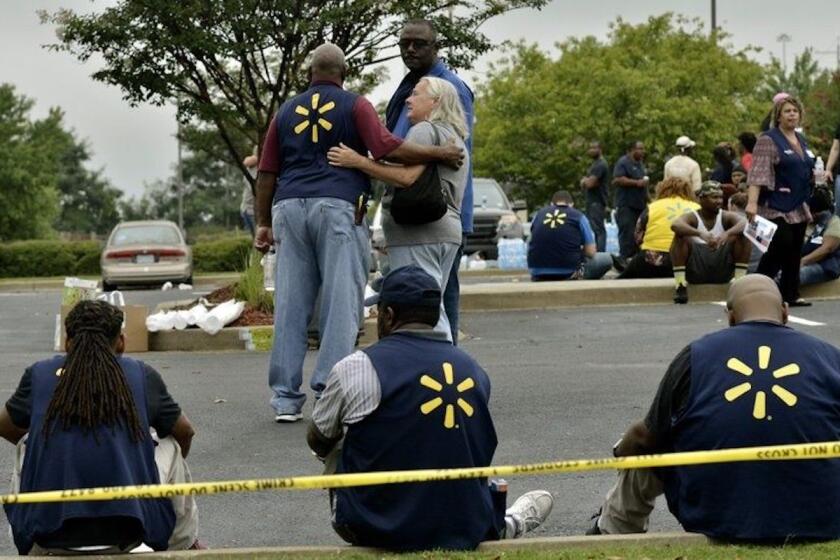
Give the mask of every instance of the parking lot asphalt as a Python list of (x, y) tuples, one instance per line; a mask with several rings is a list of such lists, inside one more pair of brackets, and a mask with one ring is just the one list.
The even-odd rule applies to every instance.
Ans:
[[(608, 456), (613, 443), (629, 423), (643, 416), (668, 363), (684, 345), (700, 335), (725, 327), (723, 308), (709, 303), (684, 306), (630, 306), (501, 312), (466, 313), (462, 318), (462, 329), (469, 335), (462, 345), (487, 371), (493, 384), (491, 408), (500, 440), (494, 463), (503, 464)], [(160, 371), (175, 398), (198, 429), (189, 460), (195, 480), (200, 481), (318, 474), (320, 465), (310, 454), (304, 440), (306, 424), (278, 425), (273, 422), (266, 380), (268, 354), (251, 352), (168, 353), (136, 354)], [(245, 494), (230, 494), (199, 498), (201, 536), (212, 548), (341, 543), (330, 527), (326, 491), (275, 491)], [(53, 330), (61, 294), (54, 292), (0, 294), (0, 399), (8, 399), (27, 365), (52, 354)], [(542, 487), (555, 495), (555, 511), (537, 534), (544, 536), (582, 534), (614, 478), (613, 472), (511, 478), (509, 503), (520, 493)], [(840, 345), (840, 329), (835, 329), (840, 302), (817, 302), (814, 307), (794, 314), (812, 324), (793, 326)], [(189, 297), (187, 292), (125, 291), (127, 302), (154, 305), (160, 301)], [(678, 530), (662, 501), (653, 514), (652, 531)], [(0, 446), (0, 473), (11, 473), (12, 445)], [(14, 552), (3, 515), (0, 524), (0, 554)], [(308, 378), (316, 355), (308, 353), (304, 377)], [(303, 411), (310, 413), (311, 401)]]

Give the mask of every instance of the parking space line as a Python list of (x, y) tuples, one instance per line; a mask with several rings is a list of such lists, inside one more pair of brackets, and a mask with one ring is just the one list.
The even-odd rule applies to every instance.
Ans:
[[(826, 324), (821, 322), (813, 321), (807, 319), (801, 318), (792, 315), (788, 315), (788, 322), (808, 326), (825, 326)], [(721, 301), (717, 301), (715, 302), (711, 302), (712, 304), (721, 306), (725, 307), (727, 302)]]

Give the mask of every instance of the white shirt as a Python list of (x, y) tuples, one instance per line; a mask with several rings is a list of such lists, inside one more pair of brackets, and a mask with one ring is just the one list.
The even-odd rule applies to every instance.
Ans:
[(664, 178), (677, 177), (687, 180), (691, 186), (693, 191), (696, 192), (700, 189), (702, 181), (700, 166), (695, 160), (688, 156), (682, 155), (676, 155), (666, 162), (664, 168)]

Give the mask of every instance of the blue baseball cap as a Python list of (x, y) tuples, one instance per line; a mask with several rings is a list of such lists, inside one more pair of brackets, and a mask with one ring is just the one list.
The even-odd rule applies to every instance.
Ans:
[(391, 271), (383, 278), (379, 292), (363, 301), (365, 306), (375, 305), (380, 303), (424, 307), (439, 307), (441, 300), (441, 291), (438, 282), (420, 267), (415, 265), (407, 265)]

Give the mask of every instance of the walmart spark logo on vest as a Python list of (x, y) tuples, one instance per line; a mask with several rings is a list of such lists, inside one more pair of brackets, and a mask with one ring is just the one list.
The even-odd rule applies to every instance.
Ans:
[(691, 211), (693, 209), (689, 206), (684, 206), (680, 201), (676, 201), (674, 205), (666, 207), (667, 216), (667, 220), (672, 223), (679, 217)]
[[(446, 402), (443, 422), (444, 428), (451, 429), (457, 427), (455, 423), (455, 404), (461, 409), (467, 417), (472, 417), (474, 413), (474, 409), (467, 401), (459, 396), (454, 404)], [(423, 415), (428, 415), (444, 404), (444, 399), (439, 395), (420, 405), (420, 410)], [(440, 394), (444, 389), (444, 385), (425, 373), (420, 379), (420, 384), (425, 387)], [(454, 384), (454, 373), (452, 364), (448, 362), (442, 363), (442, 370), (445, 383), (450, 386)], [(463, 393), (475, 387), (475, 382), (471, 377), (467, 377), (455, 387), (458, 394)]]
[(567, 216), (566, 212), (562, 212), (558, 209), (556, 209), (552, 212), (548, 212), (545, 217), (543, 221), (543, 225), (548, 225), (552, 230), (564, 224)]
[[(753, 411), (752, 416), (758, 420), (773, 418), (767, 414), (767, 397), (765, 391), (759, 390), (754, 394)], [(770, 346), (759, 346), (757, 350), (758, 367), (759, 371), (756, 375), (765, 375), (770, 365), (772, 350)], [(773, 384), (770, 390), (780, 401), (789, 407), (795, 406), (798, 400), (797, 396), (778, 384)], [(730, 388), (724, 393), (724, 397), (728, 402), (732, 402), (752, 391), (752, 384), (748, 382), (743, 382)], [(726, 364), (728, 369), (742, 376), (751, 377), (755, 372), (751, 367), (737, 357), (731, 357)], [(774, 379), (782, 379), (786, 377), (798, 375), (800, 371), (799, 365), (795, 363), (789, 363), (772, 370), (771, 374)]]
[(319, 126), (326, 131), (330, 131), (333, 126), (331, 122), (320, 116), (335, 108), (335, 104), (332, 100), (319, 107), (320, 93), (315, 92), (312, 96), (311, 101), (311, 110), (301, 105), (295, 106), (295, 113), (307, 118), (294, 127), (295, 134), (301, 134), (311, 126), (311, 139), (313, 143), (317, 143), (319, 138)]

